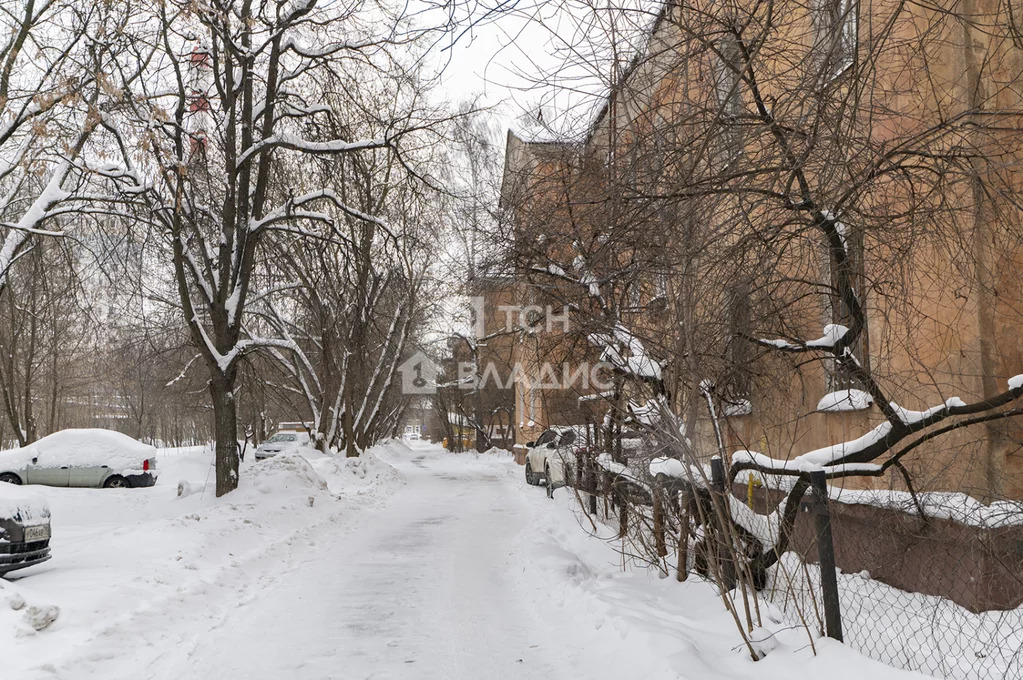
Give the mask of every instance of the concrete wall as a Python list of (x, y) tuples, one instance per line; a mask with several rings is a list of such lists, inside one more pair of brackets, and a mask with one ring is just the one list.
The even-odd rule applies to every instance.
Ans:
[[(844, 573), (869, 572), (871, 578), (902, 590), (946, 598), (973, 612), (1013, 609), (1023, 604), (1023, 526), (992, 529), (964, 525), (951, 520), (935, 519), (922, 520), (918, 515), (867, 505), (830, 502), (836, 564)], [(818, 562), (813, 523), (807, 515), (797, 521), (792, 548), (810, 562)], [(754, 495), (754, 508), (759, 512), (765, 512), (780, 500), (782, 494), (757, 490)], [(734, 494), (745, 502), (747, 489), (736, 485)]]

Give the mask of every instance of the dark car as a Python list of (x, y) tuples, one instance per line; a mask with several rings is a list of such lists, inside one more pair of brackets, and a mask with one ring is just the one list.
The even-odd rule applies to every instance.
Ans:
[(6, 484), (0, 484), (0, 575), (47, 561), (51, 557), (49, 544), (51, 535), (49, 507), (45, 499), (38, 494)]

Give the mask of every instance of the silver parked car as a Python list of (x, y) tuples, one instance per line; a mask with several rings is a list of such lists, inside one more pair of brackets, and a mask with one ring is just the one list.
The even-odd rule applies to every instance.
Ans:
[(0, 481), (15, 484), (37, 484), (62, 487), (125, 488), (154, 486), (157, 478), (156, 461), (156, 449), (121, 433), (102, 429), (69, 429), (54, 433), (24, 447), (0, 452)]
[(283, 452), (295, 450), (309, 444), (310, 440), (308, 433), (297, 431), (279, 431), (258, 446), (255, 452), (255, 458), (257, 461), (274, 456)]

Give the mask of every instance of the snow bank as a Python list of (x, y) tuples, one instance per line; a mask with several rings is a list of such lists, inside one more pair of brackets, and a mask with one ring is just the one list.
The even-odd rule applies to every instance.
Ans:
[[(846, 574), (838, 572), (838, 584), (845, 644), (869, 656), (897, 667), (916, 670), (954, 680), (971, 680), (1016, 677), (1019, 666), (1017, 655), (1023, 623), (1023, 609), (974, 613), (940, 597), (903, 591), (872, 579), (867, 572)], [(768, 587), (762, 593), (772, 601), (769, 607), (770, 616), (794, 626), (800, 626), (799, 610), (812, 617), (815, 608), (810, 596), (820, 598), (820, 570), (816, 564), (802, 564), (797, 555), (790, 552), (784, 555), (778, 567), (770, 570)]]
[[(91, 489), (35, 487), (52, 508), (53, 558), (46, 564), (11, 573), (0, 585), (0, 658), (4, 659), (3, 678), (58, 677), (136, 677), (139, 666), (127, 646), (141, 652), (160, 641), (179, 643), (173, 632), (203, 626), (207, 616), (219, 621), (237, 607), (259, 596), (312, 554), (312, 546), (361, 521), (362, 514), (380, 507), (401, 483), (401, 475), (377, 457), (377, 447), (357, 459), (327, 458), (311, 450), (308, 457), (286, 454), (255, 463), (250, 456), (241, 464), (239, 489), (219, 499), (214, 496), (213, 452), (208, 446), (157, 451), (165, 478), (194, 482), (197, 492), (178, 498), (176, 483), (134, 490), (132, 494), (113, 494)], [(46, 621), (47, 606), (59, 607), (60, 617), (38, 634), (26, 614), (12, 611), (4, 598), (41, 611), (32, 621)], [(0, 493), (18, 493), (21, 489), (0, 484)], [(52, 670), (39, 670), (46, 663)]]
[[(326, 481), (327, 486), (332, 493), (340, 493), (347, 490), (362, 489), (389, 484), (397, 486), (404, 483), (404, 479), (394, 467), (381, 460), (372, 449), (364, 452), (359, 457), (329, 456), (309, 447), (305, 447), (287, 455), (304, 458)], [(389, 442), (388, 446), (395, 447), (395, 442)], [(276, 460), (280, 455), (267, 460)]]
[(511, 451), (497, 447), (492, 447), (479, 455), (494, 457), (503, 458), (512, 458), (515, 456)]
[[(906, 680), (925, 677), (883, 665), (841, 644), (815, 636), (816, 656), (808, 643), (806, 631), (780, 615), (769, 602), (762, 602), (763, 626), (753, 631), (752, 643), (766, 657), (753, 663), (714, 585), (693, 574), (683, 583), (620, 555), (616, 526), (592, 523), (581, 515), (573, 494), (555, 494), (554, 504), (523, 486), (536, 508), (521, 511), (535, 513), (534, 529), (522, 536), (507, 572), (520, 581), (521, 599), (534, 607), (539, 620), (537, 640), (553, 639), (566, 652), (583, 649), (585, 664), (602, 669), (589, 677), (666, 679), (697, 678), (712, 680), (784, 680), (821, 675), (832, 680)], [(563, 620), (570, 617), (576, 625), (549, 632), (547, 620)], [(734, 605), (741, 613), (743, 604), (739, 599)]]
[(268, 458), (253, 465), (250, 474), (245, 476), (239, 485), (239, 490), (243, 495), (253, 490), (262, 494), (273, 494), (279, 496), (287, 496), (297, 493), (305, 493), (321, 495), (328, 491), (328, 484), (317, 472), (306, 458), (299, 455), (285, 453)]

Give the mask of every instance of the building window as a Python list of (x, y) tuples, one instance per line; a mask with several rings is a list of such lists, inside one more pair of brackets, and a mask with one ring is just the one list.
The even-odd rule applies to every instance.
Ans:
[(752, 352), (748, 337), (750, 330), (750, 286), (743, 280), (729, 286), (726, 291), (726, 303), (728, 332), (727, 343), (725, 350), (726, 368), (725, 380), (720, 395), (726, 407), (741, 407), (748, 404), (751, 391), (751, 368)]
[(737, 40), (732, 34), (726, 34), (717, 44), (718, 52), (714, 57), (712, 72), (716, 102), (718, 106), (717, 121), (720, 157), (726, 165), (737, 157), (741, 149), (741, 139), (740, 116), (742, 112), (741, 99), (741, 74), (744, 68), (741, 49)]
[(527, 427), (534, 427), (537, 421), (537, 396), (539, 381), (530, 380), (527, 386), (528, 392)]
[(829, 81), (842, 74), (854, 63), (856, 55), (858, 16), (856, 0), (816, 0), (817, 5), (813, 14), (815, 51), (822, 76)]

